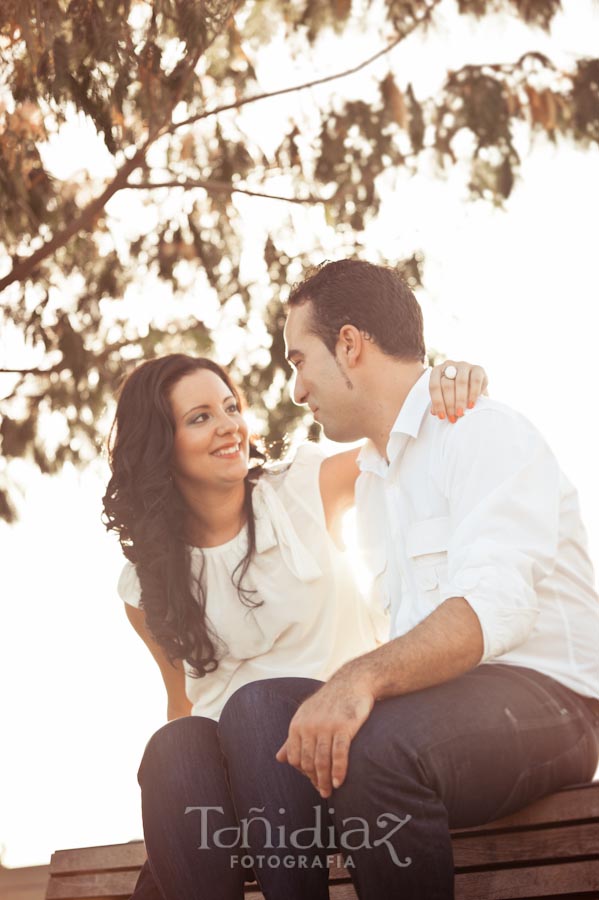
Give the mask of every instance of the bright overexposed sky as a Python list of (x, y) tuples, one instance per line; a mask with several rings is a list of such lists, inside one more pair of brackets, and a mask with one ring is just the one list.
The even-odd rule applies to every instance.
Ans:
[[(0, 526), (3, 595), (0, 628), (3, 742), (0, 751), (0, 846), (5, 845), (4, 862), (11, 867), (46, 862), (54, 849), (125, 841), (142, 837), (137, 770), (146, 740), (165, 721), (166, 701), (158, 668), (128, 624), (115, 587), (122, 562), (119, 547), (100, 525), (101, 498), (107, 470), (101, 459), (82, 474), (69, 469), (53, 480), (31, 473), (23, 463), (14, 471), (28, 484), (20, 521), (14, 527)], [(568, 476), (578, 486), (593, 559), (599, 564), (599, 477), (595, 439), (599, 289), (597, 210), (599, 206), (599, 148), (554, 147), (538, 135), (523, 157), (522, 176), (504, 210), (465, 201), (464, 172), (458, 169), (441, 180), (424, 175), (401, 178), (384, 202), (379, 223), (368, 232), (368, 245), (393, 260), (421, 248), (425, 254), (425, 288), (419, 295), (424, 311), (428, 344), (454, 357), (483, 363), (489, 375), (491, 394), (523, 411), (544, 432)], [(389, 63), (400, 85), (410, 80), (424, 93), (435, 89), (447, 67), (466, 61), (513, 59), (533, 45), (559, 58), (595, 53), (592, 36), (599, 34), (599, 14), (592, 0), (570, 0), (555, 23), (551, 39), (516, 23), (456, 21), (447, 3), (446, 30), (400, 48)], [(245, 252), (251, 254), (272, 208), (267, 201), (238, 198), (237, 207), (253, 226)], [(92, 160), (97, 175), (107, 162), (85, 126), (76, 123), (78, 160)], [(293, 208), (293, 221), (300, 241), (320, 225), (319, 211)], [(302, 80), (295, 64), (278, 56), (277, 85)], [(52, 150), (61, 178), (69, 175), (64, 143)], [(124, 195), (111, 208), (112, 215), (124, 217), (131, 198)], [(346, 50), (355, 61), (378, 47), (378, 43)], [(273, 106), (265, 116), (287, 115), (287, 107)], [(322, 256), (326, 257), (331, 236), (322, 235)], [(366, 95), (370, 87), (367, 74), (362, 76)]]

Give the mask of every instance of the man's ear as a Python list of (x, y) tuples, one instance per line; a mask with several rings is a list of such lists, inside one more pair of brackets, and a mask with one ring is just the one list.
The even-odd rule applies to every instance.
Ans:
[(336, 347), (336, 356), (341, 361), (349, 368), (353, 368), (362, 356), (364, 351), (365, 338), (358, 328), (350, 324), (346, 324), (340, 329)]

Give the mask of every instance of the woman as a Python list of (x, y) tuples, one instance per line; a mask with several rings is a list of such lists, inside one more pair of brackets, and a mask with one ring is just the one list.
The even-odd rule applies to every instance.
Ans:
[[(335, 540), (343, 513), (353, 501), (357, 449), (324, 458), (317, 445), (303, 445), (290, 465), (265, 468), (263, 458), (250, 441), (239, 392), (223, 369), (211, 361), (177, 354), (142, 363), (124, 383), (117, 407), (111, 451), (112, 476), (103, 502), (108, 528), (116, 531), (128, 561), (118, 585), (130, 622), (149, 647), (160, 668), (167, 691), (169, 722), (149, 741), (138, 773), (148, 859), (134, 897), (196, 898), (201, 884), (211, 899), (243, 896), (244, 869), (232, 865), (231, 846), (205, 846), (203, 811), (194, 823), (182, 810), (222, 810), (219, 828), (235, 828), (239, 809), (264, 808), (269, 799), (260, 796), (258, 787), (261, 760), (253, 757), (252, 743), (236, 732), (234, 707), (226, 702), (242, 684), (283, 675), (326, 679), (347, 660), (369, 650), (385, 637), (383, 618), (360, 598), (348, 574), (347, 564)], [(461, 405), (478, 397), (478, 379), (472, 379), (471, 394)], [(437, 366), (432, 389), (438, 393), (442, 374)], [(460, 364), (462, 381), (471, 367)]]

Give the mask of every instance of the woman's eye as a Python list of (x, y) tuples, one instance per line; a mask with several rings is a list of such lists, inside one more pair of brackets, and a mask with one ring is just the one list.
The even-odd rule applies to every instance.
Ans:
[(196, 423), (205, 421), (208, 417), (206, 413), (201, 413), (194, 417), (190, 422), (190, 424), (194, 424)]
[(239, 406), (236, 404), (232, 404), (228, 407), (227, 411), (231, 413), (234, 413), (239, 412)]

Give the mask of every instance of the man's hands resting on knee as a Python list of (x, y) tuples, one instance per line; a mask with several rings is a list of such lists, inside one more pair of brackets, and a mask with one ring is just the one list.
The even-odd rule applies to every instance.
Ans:
[(279, 762), (287, 762), (305, 774), (323, 798), (330, 797), (332, 790), (343, 783), (347, 772), (349, 748), (354, 737), (371, 713), (376, 698), (364, 672), (360, 673), (355, 665), (348, 663), (327, 683), (301, 705), (291, 723), (287, 740), (275, 756)]
[(407, 693), (447, 681), (472, 669), (480, 662), (483, 652), (483, 636), (478, 618), (464, 597), (454, 597), (443, 602), (434, 612), (408, 633), (346, 664), (324, 685), (301, 705), (291, 721), (287, 739), (276, 755), (278, 762), (291, 764), (308, 777), (323, 798), (329, 797), (333, 789), (341, 786), (346, 777), (351, 742), (370, 715), (376, 700)]

